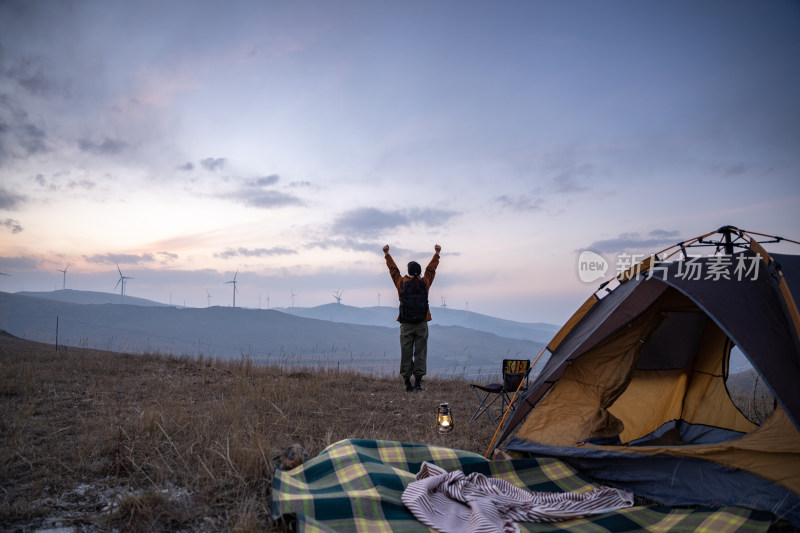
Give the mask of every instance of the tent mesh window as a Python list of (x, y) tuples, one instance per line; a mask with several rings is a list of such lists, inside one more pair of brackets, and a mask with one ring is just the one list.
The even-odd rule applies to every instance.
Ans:
[(775, 410), (776, 400), (764, 381), (741, 350), (734, 345), (729, 351), (729, 370), (725, 379), (725, 383), (732, 401), (742, 414), (751, 422), (760, 426)]

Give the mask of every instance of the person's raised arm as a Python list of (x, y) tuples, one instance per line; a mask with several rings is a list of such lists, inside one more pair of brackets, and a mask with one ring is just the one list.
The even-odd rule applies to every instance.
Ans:
[(392, 257), (389, 253), (389, 246), (387, 243), (383, 248), (386, 264), (393, 282), (396, 287), (398, 291), (398, 297), (402, 288), (402, 275)]
[(436, 243), (435, 248), (435, 253), (432, 258), (430, 262), (426, 268), (423, 278), (426, 282), (429, 289), (436, 274), (436, 268), (438, 267), (439, 259), (439, 252), (441, 251), (441, 247)]

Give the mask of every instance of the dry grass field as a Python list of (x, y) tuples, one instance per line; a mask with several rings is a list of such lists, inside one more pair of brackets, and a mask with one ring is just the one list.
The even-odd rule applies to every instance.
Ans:
[[(469, 425), (468, 421), (477, 400), (465, 381), (427, 379), (424, 392), (406, 393), (400, 378), (389, 379), (312, 369), (281, 367), (259, 367), (246, 360), (224, 361), (155, 355), (132, 355), (73, 348), (57, 350), (52, 346), (24, 341), (0, 334), (0, 531), (27, 531), (61, 527), (65, 531), (264, 531), (281, 529), (270, 521), (269, 508), (274, 458), (290, 445), (300, 444), (311, 457), (330, 444), (346, 438), (374, 438), (439, 445), (484, 453), (494, 431), (486, 416)], [(452, 405), (456, 431), (441, 436), (435, 428), (436, 408), (444, 400)]]
[[(55, 350), (54, 346), (23, 341), (0, 331), (0, 531), (29, 532), (46, 529), (67, 532), (124, 531), (158, 532), (281, 531), (281, 525), (271, 522), (269, 511), (274, 460), (288, 447), (299, 443), (310, 457), (343, 438), (374, 438), (445, 446), (484, 454), (494, 429), (486, 416), (471, 424), (467, 422), (477, 402), (465, 380), (426, 380), (424, 392), (406, 393), (399, 377), (391, 379), (317, 369), (254, 365), (249, 360), (225, 361), (156, 355), (131, 355), (77, 348)], [(741, 395), (742, 408), (750, 404), (752, 418), (763, 418), (772, 407), (750, 383)], [(456, 431), (442, 436), (435, 427), (436, 408), (444, 400), (452, 405)], [(776, 523), (770, 531), (797, 531), (786, 523)]]

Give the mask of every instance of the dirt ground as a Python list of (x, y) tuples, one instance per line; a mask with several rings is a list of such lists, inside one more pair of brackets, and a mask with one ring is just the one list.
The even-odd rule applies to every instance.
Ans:
[[(72, 348), (56, 350), (54, 346), (23, 341), (4, 333), (0, 334), (0, 528), (4, 531), (54, 530), (61, 532), (129, 531), (273, 531), (281, 528), (270, 520), (269, 508), (274, 460), (289, 446), (299, 445), (312, 457), (329, 445), (345, 438), (373, 438), (447, 446), (484, 454), (495, 429), (486, 416), (471, 424), (467, 421), (478, 402), (468, 384), (459, 380), (426, 380), (424, 392), (406, 393), (399, 378), (383, 378), (305, 368), (257, 367), (247, 360), (223, 361), (156, 355), (132, 355)], [(451, 404), (456, 431), (440, 435), (435, 426), (436, 409), (441, 401)]]

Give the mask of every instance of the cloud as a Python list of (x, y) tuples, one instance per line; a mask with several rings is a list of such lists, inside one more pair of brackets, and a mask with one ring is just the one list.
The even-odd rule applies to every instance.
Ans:
[(331, 238), (313, 242), (307, 245), (308, 248), (317, 248), (328, 249), (332, 248), (364, 252), (384, 253), (382, 251), (383, 244), (375, 242), (366, 242), (350, 238)]
[(529, 196), (524, 194), (514, 197), (507, 195), (502, 195), (494, 199), (503, 207), (512, 209), (516, 211), (539, 211), (543, 209), (543, 200), (540, 198), (533, 199)]
[(706, 167), (708, 172), (713, 175), (723, 179), (758, 178), (769, 176), (779, 171), (789, 170), (790, 165), (786, 163), (771, 165), (764, 165), (740, 162), (736, 163), (713, 164)]
[(293, 195), (284, 193), (277, 191), (262, 191), (252, 192), (242, 191), (231, 196), (243, 203), (254, 207), (263, 208), (281, 207), (291, 205), (304, 205), (305, 202)]
[[(329, 238), (308, 243), (306, 248), (320, 248), (324, 250), (333, 249), (337, 249), (378, 254), (383, 256), (383, 246), (387, 243), (375, 241), (364, 241), (347, 237), (342, 238)], [(421, 251), (413, 250), (393, 245), (391, 247), (391, 253), (396, 256), (406, 256), (411, 255), (424, 257), (432, 252), (427, 250)], [(447, 251), (448, 257), (460, 255), (460, 252)]]
[(18, 208), (20, 204), (21, 204), (27, 200), (27, 197), (7, 190), (3, 188), (0, 188), (0, 209), (10, 210), (14, 210)]
[(4, 257), (0, 256), (0, 268), (7, 270), (18, 270), (22, 271), (35, 270), (40, 262), (37, 259), (32, 257)]
[(90, 190), (95, 188), (97, 184), (91, 180), (83, 179), (78, 180), (72, 180), (67, 183), (67, 187), (70, 189), (74, 189), (78, 188), (81, 189)]
[(266, 188), (276, 184), (280, 179), (279, 175), (274, 174), (268, 176), (251, 179), (244, 182), (236, 192), (223, 194), (223, 198), (231, 199), (240, 203), (254, 207), (265, 209), (293, 205), (306, 205), (303, 200), (292, 194), (282, 192)]
[(429, 208), (415, 208), (408, 211), (409, 223), (415, 223), (420, 222), (429, 225), (440, 225), (446, 223), (451, 218), (457, 214), (456, 212)]
[(251, 181), (249, 185), (256, 187), (264, 187), (276, 184), (280, 179), (278, 175), (273, 174), (269, 176), (257, 178)]
[(632, 249), (637, 249), (652, 248), (667, 245), (671, 245), (680, 241), (679, 232), (677, 231), (656, 229), (643, 236), (639, 232), (626, 233), (622, 233), (618, 238), (596, 241), (589, 245), (587, 249), (602, 253), (609, 253)]
[(535, 191), (565, 196), (581, 195), (594, 189), (594, 184), (608, 177), (609, 169), (590, 163), (585, 163), (574, 160), (576, 155), (568, 152), (560, 152), (547, 155), (548, 160), (537, 172), (543, 179), (537, 180), (541, 185), (541, 190)]
[(187, 162), (177, 167), (179, 169), (177, 170), (186, 171), (190, 171), (194, 170), (194, 164), (190, 162)]
[(348, 211), (339, 216), (333, 224), (331, 229), (334, 233), (339, 234), (366, 237), (377, 237), (384, 231), (403, 226), (423, 225), (432, 226), (438, 226), (445, 223), (456, 214), (455, 212), (429, 208), (415, 208), (404, 210), (385, 210), (369, 207), (364, 207)]
[(376, 235), (388, 228), (394, 228), (408, 223), (409, 219), (408, 215), (400, 211), (386, 211), (375, 208), (364, 207), (356, 209), (346, 212), (339, 216), (333, 225), (333, 232), (341, 234), (372, 235)]
[(133, 265), (155, 261), (155, 256), (149, 252), (141, 255), (131, 254), (109, 254), (96, 254), (91, 256), (83, 255), (84, 260), (90, 263), (115, 265), (120, 264), (133, 264)]
[(128, 146), (127, 142), (117, 139), (113, 139), (106, 137), (100, 142), (89, 139), (78, 139), (78, 145), (81, 151), (97, 155), (115, 155), (125, 150)]
[(29, 156), (30, 155), (47, 152), (48, 148), (46, 142), (46, 134), (41, 128), (31, 123), (27, 123), (20, 125), (18, 140), (20, 144)]
[(263, 248), (251, 249), (240, 247), (236, 249), (228, 249), (223, 252), (214, 253), (214, 257), (225, 259), (239, 256), (246, 257), (260, 257), (280, 255), (292, 255), (298, 253), (294, 250), (281, 247), (274, 247), (269, 249)]
[(201, 166), (205, 169), (210, 171), (214, 171), (219, 170), (225, 167), (227, 160), (224, 158), (205, 158), (200, 161)]
[(44, 130), (30, 120), (27, 112), (13, 101), (9, 95), (0, 94), (0, 164), (11, 158), (20, 158), (48, 151), (47, 136)]
[(16, 234), (22, 232), (23, 228), (18, 221), (13, 219), (8, 218), (4, 220), (0, 220), (0, 227), (3, 227), (11, 231), (12, 234)]
[(584, 192), (591, 189), (583, 183), (590, 179), (595, 173), (595, 166), (588, 164), (571, 166), (562, 170), (552, 178), (551, 183), (555, 192), (565, 194), (572, 194)]
[(10, 79), (12, 79), (25, 90), (34, 96), (45, 97), (51, 96), (61, 91), (56, 83), (52, 79), (47, 77), (44, 72), (47, 70), (43, 65), (41, 57), (23, 57), (8, 69), (7, 73)]
[(663, 230), (657, 229), (657, 230), (650, 231), (648, 235), (653, 238), (664, 238), (668, 239), (673, 240), (679, 239), (679, 232), (674, 230)]
[(171, 261), (177, 260), (179, 258), (178, 254), (163, 251), (161, 252), (157, 252), (156, 256), (157, 255), (162, 258), (161, 263), (165, 264)]
[(742, 163), (737, 163), (739, 164), (721, 165), (716, 168), (717, 173), (723, 177), (728, 178), (732, 178), (742, 176), (752, 171), (748, 166)]
[(51, 191), (57, 191), (66, 188), (72, 190), (78, 189), (91, 190), (97, 187), (98, 183), (85, 177), (81, 178), (70, 178), (72, 173), (68, 171), (52, 174), (49, 178), (43, 174), (40, 173), (33, 176), (29, 179), (41, 188)]

